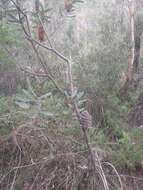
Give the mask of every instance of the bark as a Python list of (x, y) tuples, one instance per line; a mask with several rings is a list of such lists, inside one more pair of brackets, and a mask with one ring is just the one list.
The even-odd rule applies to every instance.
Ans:
[(136, 35), (135, 38), (135, 56), (133, 66), (134, 64), (134, 69), (137, 70), (139, 66), (139, 59), (140, 55), (141, 41), (141, 35)]
[(135, 49), (135, 45), (137, 45), (135, 41), (135, 22), (134, 18), (135, 8), (135, 4), (134, 0), (133, 0), (129, 2), (128, 7), (130, 19), (130, 26), (131, 42), (131, 50), (130, 55), (128, 61), (128, 68), (126, 76), (126, 80), (123, 86), (120, 90), (118, 94), (121, 99), (126, 98), (128, 98), (128, 91), (129, 87), (132, 82), (133, 78), (134, 66), (136, 62), (137, 65), (138, 61), (138, 57), (136, 53), (136, 57), (135, 55), (136, 50), (138, 52), (138, 48), (137, 50)]
[(131, 3), (131, 5), (129, 5), (130, 21), (130, 25), (131, 39), (132, 48), (131, 49), (131, 56), (128, 63), (128, 71), (127, 78), (129, 82), (132, 80), (133, 76), (133, 72), (135, 57), (135, 29), (134, 25), (135, 27), (134, 18), (134, 9), (135, 9), (134, 5), (134, 1), (132, 0)]

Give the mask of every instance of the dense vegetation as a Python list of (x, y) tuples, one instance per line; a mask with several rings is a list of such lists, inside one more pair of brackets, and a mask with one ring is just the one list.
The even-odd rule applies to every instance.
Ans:
[(67, 0), (63, 1), (53, 0), (45, 1), (1, 0), (0, 5), (0, 179), (0, 189), (5, 190), (101, 190), (143, 190), (143, 184), (143, 113), (143, 59), (142, 55), (143, 5), (143, 0), (90, 0)]

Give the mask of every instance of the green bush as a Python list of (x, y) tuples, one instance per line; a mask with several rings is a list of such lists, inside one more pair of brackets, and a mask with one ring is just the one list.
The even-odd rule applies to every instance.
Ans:
[(115, 166), (122, 168), (135, 169), (136, 167), (137, 166), (141, 164), (143, 157), (143, 135), (140, 131), (139, 129), (135, 129), (137, 130), (132, 130), (130, 133), (124, 132), (122, 138), (119, 139), (116, 151), (113, 151), (112, 154), (112, 160)]

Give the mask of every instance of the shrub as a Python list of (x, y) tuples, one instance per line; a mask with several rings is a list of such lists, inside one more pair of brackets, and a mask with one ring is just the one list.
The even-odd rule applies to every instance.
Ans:
[(143, 135), (140, 131), (139, 129), (133, 129), (130, 133), (124, 132), (123, 131), (123, 136), (118, 141), (118, 143), (116, 151), (113, 151), (112, 154), (112, 160), (115, 166), (117, 166), (123, 168), (127, 168), (132, 170), (136, 168), (139, 164), (140, 166), (143, 158)]

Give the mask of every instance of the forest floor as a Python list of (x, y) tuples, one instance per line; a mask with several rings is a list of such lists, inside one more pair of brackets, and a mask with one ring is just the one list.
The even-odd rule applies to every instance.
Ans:
[[(79, 129), (75, 128), (59, 128), (57, 124), (51, 124), (50, 127), (43, 128), (37, 125), (33, 127), (33, 123), (29, 122), (20, 125), (17, 129), (12, 131), (9, 135), (3, 136), (0, 140), (0, 188), (2, 190), (75, 190), (102, 190), (104, 189), (102, 181), (99, 176), (97, 168), (96, 179), (94, 176), (92, 166), (90, 159), (89, 152), (84, 143), (83, 135)], [(107, 179), (110, 190), (121, 190), (122, 188), (126, 190), (143, 190), (143, 172), (142, 163), (132, 170), (126, 169), (121, 167), (117, 168), (118, 172), (117, 174), (110, 161), (110, 153), (93, 143), (92, 148), (97, 150)], [(122, 181), (122, 185), (119, 180), (119, 175)]]

